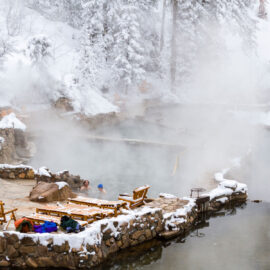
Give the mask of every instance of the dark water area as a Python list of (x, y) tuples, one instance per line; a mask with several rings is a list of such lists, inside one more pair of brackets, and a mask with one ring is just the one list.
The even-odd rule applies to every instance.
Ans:
[(99, 266), (96, 270), (106, 269), (110, 270), (117, 269), (153, 269), (157, 270), (161, 269), (174, 270), (172, 269), (190, 270), (199, 269), (204, 270), (208, 269), (237, 270), (241, 269), (250, 270), (270, 270), (270, 203), (255, 203), (249, 202), (239, 207), (221, 212), (215, 217), (203, 219), (199, 222), (192, 232), (185, 236), (179, 237), (170, 241), (153, 240), (139, 246), (133, 247), (116, 254), (109, 259), (106, 264)]

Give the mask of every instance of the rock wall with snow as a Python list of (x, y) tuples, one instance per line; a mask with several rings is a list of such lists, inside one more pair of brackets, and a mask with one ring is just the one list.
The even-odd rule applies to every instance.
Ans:
[(0, 129), (1, 144), (0, 151), (0, 163), (12, 163), (14, 160), (14, 156), (16, 152), (15, 147), (15, 133), (14, 129), (10, 128), (12, 129)]
[[(27, 234), (15, 232), (0, 232), (0, 267), (17, 267), (22, 268), (53, 267), (73, 269), (82, 268), (88, 269), (100, 264), (108, 258), (112, 254), (126, 248), (134, 246), (159, 236), (165, 238), (173, 237), (182, 233), (186, 233), (190, 231), (197, 218), (198, 213), (195, 199), (185, 198), (183, 200), (167, 194), (152, 202), (152, 208), (150, 205), (134, 210), (123, 210), (122, 214), (116, 217), (102, 220), (94, 222), (82, 232), (75, 234), (66, 234), (62, 233), (54, 234)], [(228, 188), (232, 188), (232, 192), (229, 196), (222, 186), (218, 187), (223, 190), (223, 194), (219, 193), (219, 197), (211, 198), (209, 210), (217, 211), (228, 202), (235, 201), (243, 202), (246, 198), (246, 190), (242, 189), (238, 189), (231, 183), (223, 183)], [(218, 207), (215, 207), (216, 200), (222, 195), (228, 197), (228, 201), (219, 201)], [(158, 204), (159, 208), (154, 207)]]
[(95, 223), (84, 231), (78, 234), (25, 234), (13, 232), (0, 233), (0, 267), (8, 266), (24, 268), (51, 267), (59, 267), (71, 269), (84, 268), (88, 269), (99, 264), (106, 259), (110, 255), (122, 249), (142, 243), (155, 237), (163, 230), (162, 217), (161, 210), (148, 208), (140, 211), (130, 211), (123, 215), (107, 220), (102, 220)]
[(53, 173), (47, 168), (46, 167), (42, 167), (38, 169), (37, 170), (30, 166), (23, 165), (23, 164), (19, 165), (1, 164), (0, 165), (0, 178), (7, 179), (23, 179), (27, 180), (28, 178), (29, 180), (36, 179), (38, 183), (39, 182), (56, 183), (63, 183), (63, 182), (67, 183), (70, 187), (74, 189), (79, 188), (82, 186), (84, 179), (81, 179), (81, 177), (77, 175), (73, 175), (69, 173), (70, 172), (66, 170), (55, 173)]
[(26, 126), (22, 121), (18, 119), (14, 113), (9, 114), (4, 116), (0, 121), (0, 138), (2, 138), (0, 141), (0, 163), (14, 163), (28, 156), (29, 156), (28, 146), (28, 142), (27, 137), (25, 132)]

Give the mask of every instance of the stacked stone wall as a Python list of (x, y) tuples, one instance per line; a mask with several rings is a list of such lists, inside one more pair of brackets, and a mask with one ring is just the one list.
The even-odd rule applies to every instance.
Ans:
[[(161, 210), (157, 210), (135, 217), (127, 222), (120, 223), (116, 221), (106, 224), (101, 224), (100, 231), (101, 242), (92, 245), (86, 244), (82, 244), (80, 248), (72, 248), (68, 241), (65, 241), (59, 245), (54, 242), (53, 234), (50, 239), (46, 240), (46, 245), (41, 241), (31, 237), (31, 234), (6, 233), (0, 234), (0, 267), (9, 266), (14, 267), (25, 268), (34, 267), (32, 268), (43, 267), (60, 267), (72, 269), (81, 268), (90, 268), (99, 264), (108, 258), (109, 255), (128, 247), (134, 246), (156, 237), (160, 232), (164, 230), (164, 224), (162, 221), (162, 214)], [(40, 239), (43, 239), (41, 234)]]
[[(144, 207), (135, 211), (124, 211), (124, 214), (114, 218), (100, 221), (94, 223), (83, 232), (76, 234), (25, 234), (13, 232), (8, 232), (0, 233), (0, 267), (36, 268), (38, 267), (67, 268), (71, 269), (82, 268), (90, 268), (98, 265), (105, 261), (110, 255), (123, 249), (137, 245), (157, 237), (161, 237), (167, 239), (190, 231), (197, 219), (198, 215), (197, 207), (192, 199), (181, 200), (177, 198), (173, 199), (168, 199), (164, 198), (155, 200), (163, 207), (159, 208)], [(247, 195), (246, 190), (242, 192), (234, 192), (229, 196), (222, 195), (228, 200), (225, 201), (218, 197), (210, 201), (208, 211), (217, 211), (223, 206), (232, 202), (245, 202)], [(182, 204), (180, 208), (174, 209), (174, 206)]]
[(15, 133), (14, 129), (10, 129), (12, 128), (8, 129), (0, 129), (0, 137), (1, 137), (5, 140), (1, 143), (0, 154), (0, 163), (10, 163), (14, 161), (16, 151), (15, 146)]
[(0, 178), (5, 179), (23, 179), (27, 180), (27, 179), (31, 180), (35, 179), (38, 182), (42, 181), (43, 182), (53, 183), (57, 182), (61, 182), (63, 181), (68, 183), (71, 188), (76, 189), (81, 187), (83, 183), (84, 180), (79, 176), (70, 174), (69, 171), (65, 171), (58, 173), (52, 173), (48, 170), (46, 170), (47, 174), (41, 174), (33, 169), (33, 168), (29, 166), (19, 165), (18, 166), (14, 165), (5, 165), (1, 167), (0, 168)]

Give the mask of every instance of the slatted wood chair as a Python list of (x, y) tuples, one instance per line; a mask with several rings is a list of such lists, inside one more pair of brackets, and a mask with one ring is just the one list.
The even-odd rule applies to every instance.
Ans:
[(129, 206), (131, 209), (139, 206), (144, 204), (144, 199), (147, 198), (147, 194), (148, 190), (150, 187), (149, 185), (145, 185), (140, 187), (139, 187), (134, 190), (133, 192), (133, 196), (131, 196), (127, 194), (120, 194), (118, 198), (118, 200), (122, 200), (130, 204), (129, 205)]
[[(40, 224), (45, 222), (46, 221), (54, 222), (59, 225), (61, 224), (61, 217), (49, 215), (41, 214), (35, 213), (37, 214), (29, 215), (28, 215), (24, 217), (30, 220), (35, 224)], [(87, 221), (77, 220), (76, 221), (82, 226), (86, 226), (88, 223)]]
[[(4, 223), (8, 222), (7, 227), (6, 225), (6, 229), (7, 229), (11, 221), (12, 220), (16, 221), (16, 218), (15, 213), (18, 209), (16, 208), (11, 210), (5, 211), (4, 206), (5, 205), (1, 200), (0, 203), (0, 225), (2, 225)], [(10, 218), (11, 219), (7, 220), (7, 217), (6, 217), (9, 213), (10, 214)]]
[(70, 216), (73, 219), (80, 219), (89, 223), (91, 223), (99, 219), (115, 215), (114, 214), (114, 212), (110, 210), (106, 210), (97, 208), (90, 208), (86, 206), (74, 204), (66, 204), (58, 206), (54, 205), (48, 205), (43, 207), (37, 208), (36, 209), (36, 213), (39, 214), (43, 214), (47, 215), (58, 216), (60, 217), (64, 215)]
[(89, 198), (78, 196), (78, 197), (70, 199), (69, 198), (69, 202), (82, 205), (86, 205), (92, 207), (98, 207), (104, 209), (110, 209), (114, 211), (114, 216), (116, 216), (121, 213), (121, 208), (126, 208), (127, 203), (123, 201), (120, 200), (116, 201), (110, 201), (93, 198)]

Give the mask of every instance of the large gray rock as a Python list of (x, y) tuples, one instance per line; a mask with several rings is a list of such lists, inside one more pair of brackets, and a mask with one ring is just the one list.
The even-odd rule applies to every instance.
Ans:
[(75, 197), (75, 196), (72, 191), (68, 184), (62, 182), (54, 183), (39, 182), (32, 190), (30, 193), (30, 197), (29, 195), (31, 201), (40, 202), (44, 202), (61, 201), (65, 200), (69, 198)]

